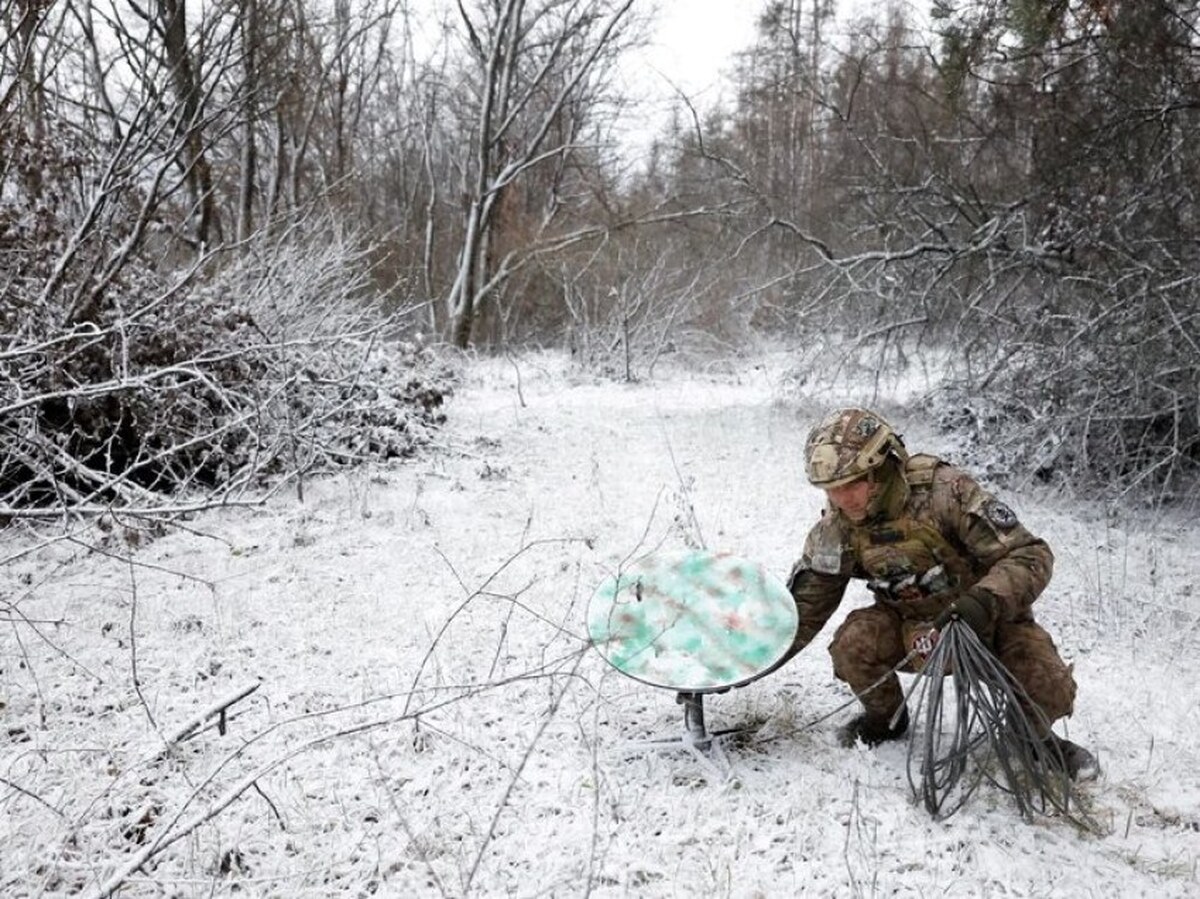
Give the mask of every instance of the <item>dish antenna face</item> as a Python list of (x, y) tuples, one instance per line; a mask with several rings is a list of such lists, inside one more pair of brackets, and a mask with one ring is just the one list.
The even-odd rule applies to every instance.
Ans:
[(728, 554), (694, 550), (647, 555), (603, 582), (589, 601), (587, 620), (588, 633), (601, 657), (623, 674), (654, 687), (674, 690), (685, 710), (685, 736), (679, 740), (663, 741), (667, 745), (680, 744), (708, 750), (714, 736), (705, 731), (702, 695), (746, 685), (774, 669), (783, 660), (794, 639), (798, 624), (796, 607), (787, 587), (757, 563)]

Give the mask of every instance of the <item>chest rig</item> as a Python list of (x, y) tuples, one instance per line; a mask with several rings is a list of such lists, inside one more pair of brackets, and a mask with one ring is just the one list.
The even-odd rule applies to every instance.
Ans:
[(928, 598), (943, 591), (972, 586), (982, 574), (965, 554), (933, 524), (931, 505), (934, 471), (942, 463), (934, 456), (915, 455), (906, 462), (904, 471), (907, 493), (896, 514), (885, 516), (885, 520), (851, 528), (846, 537), (854, 562), (854, 576), (865, 578), (876, 599), (895, 609), (904, 617), (927, 617), (941, 611), (942, 601), (928, 602)]

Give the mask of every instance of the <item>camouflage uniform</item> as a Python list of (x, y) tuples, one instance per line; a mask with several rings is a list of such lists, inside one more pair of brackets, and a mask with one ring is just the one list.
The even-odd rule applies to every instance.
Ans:
[[(881, 490), (880, 503), (863, 523), (854, 523), (832, 504), (808, 535), (803, 554), (790, 577), (790, 588), (799, 612), (800, 624), (789, 658), (810, 642), (840, 604), (850, 578), (866, 579), (875, 595), (875, 604), (849, 613), (829, 646), (836, 676), (850, 685), (872, 718), (887, 717), (902, 704), (903, 693), (896, 674), (886, 675), (908, 655), (914, 637), (925, 631), (962, 590), (983, 590), (995, 599), (996, 619), (982, 637), (1050, 722), (1072, 713), (1076, 685), (1070, 668), (1061, 660), (1051, 636), (1033, 620), (1032, 606), (1050, 579), (1054, 557), (1048, 545), (1021, 525), (1012, 511), (961, 471), (929, 455), (908, 456), (896, 438), (897, 456), (872, 474), (891, 470), (890, 481)], [(915, 582), (932, 570), (933, 590), (919, 588)], [(882, 677), (883, 683), (866, 693)]]

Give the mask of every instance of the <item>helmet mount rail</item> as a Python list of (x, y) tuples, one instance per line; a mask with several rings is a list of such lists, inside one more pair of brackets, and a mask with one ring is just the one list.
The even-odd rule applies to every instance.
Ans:
[(808, 479), (812, 485), (827, 490), (843, 486), (868, 475), (879, 468), (890, 455), (903, 462), (908, 458), (902, 439), (882, 417), (867, 409), (849, 407), (831, 412), (810, 431), (805, 446), (805, 466)]

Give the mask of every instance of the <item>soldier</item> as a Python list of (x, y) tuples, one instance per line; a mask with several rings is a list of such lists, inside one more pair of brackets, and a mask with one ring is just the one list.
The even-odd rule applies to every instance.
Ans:
[[(1099, 774), (1093, 754), (1050, 731), (1050, 723), (1072, 712), (1076, 686), (1070, 667), (1063, 662), (1050, 635), (1033, 620), (1032, 605), (1051, 578), (1053, 555), (1048, 545), (1025, 528), (1012, 511), (963, 472), (931, 455), (908, 454), (901, 439), (881, 416), (864, 409), (850, 408), (831, 413), (810, 432), (805, 449), (807, 479), (826, 493), (828, 506), (808, 537), (788, 583), (799, 612), (799, 629), (788, 658), (809, 644), (836, 609), (851, 578), (866, 579), (876, 602), (849, 614), (829, 645), (836, 677), (850, 685), (865, 709), (838, 732), (844, 746), (860, 740), (869, 746), (903, 737), (910, 723), (899, 680), (893, 670), (921, 640), (936, 639), (936, 623), (942, 614), (956, 613), (1005, 666), (1042, 714), (1030, 714), (1055, 760), (1061, 758), (1070, 777), (1083, 780)], [(916, 671), (919, 656), (903, 670)]]

